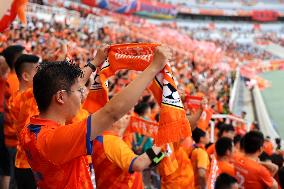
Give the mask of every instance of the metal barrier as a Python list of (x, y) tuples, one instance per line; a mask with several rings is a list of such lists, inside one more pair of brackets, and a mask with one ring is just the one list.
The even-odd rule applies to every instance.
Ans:
[[(246, 123), (246, 121), (238, 117), (232, 115), (226, 114), (213, 114), (211, 119), (218, 119), (222, 118), (228, 120), (232, 120), (236, 122), (242, 123)], [(215, 128), (215, 123), (214, 121), (210, 121), (210, 142), (213, 142), (211, 143), (215, 142), (214, 130)]]
[(265, 136), (270, 136), (272, 139), (279, 138), (279, 135), (273, 125), (268, 113), (267, 109), (260, 91), (258, 87), (259, 86), (255, 86), (253, 90), (253, 95), (255, 102), (255, 106), (256, 112), (258, 119), (259, 125), (261, 130)]
[(231, 90), (229, 105), (229, 108), (231, 112), (234, 112), (233, 109), (235, 105), (236, 101), (237, 89), (239, 88), (240, 78), (240, 69), (238, 66), (236, 73), (236, 75), (233, 86)]

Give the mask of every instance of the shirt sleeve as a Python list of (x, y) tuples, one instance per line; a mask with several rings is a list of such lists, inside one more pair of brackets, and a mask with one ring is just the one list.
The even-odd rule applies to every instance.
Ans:
[(134, 153), (122, 139), (116, 136), (110, 135), (104, 135), (104, 140), (103, 142), (105, 154), (106, 154), (107, 158), (118, 166), (123, 170), (125, 171), (132, 172), (132, 165), (137, 156)]
[(271, 188), (273, 184), (273, 178), (270, 173), (265, 167), (261, 166), (261, 169), (259, 171), (259, 176), (262, 182), (269, 188)]
[(68, 125), (57, 127), (54, 128), (54, 131), (50, 130), (44, 133), (42, 137), (41, 144), (40, 144), (43, 150), (44, 155), (55, 164), (63, 164), (78, 157), (86, 155), (92, 155), (92, 141), (90, 141), (91, 123), (91, 117), (89, 116), (88, 118), (80, 122), (75, 123)]
[(198, 148), (197, 150), (196, 148), (197, 154), (197, 168), (203, 168), (207, 170), (209, 166), (209, 158), (207, 152), (205, 150)]

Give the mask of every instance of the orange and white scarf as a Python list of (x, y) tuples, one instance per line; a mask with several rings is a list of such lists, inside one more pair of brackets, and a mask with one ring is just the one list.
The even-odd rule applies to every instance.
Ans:
[[(160, 118), (158, 132), (155, 138), (155, 144), (160, 145), (172, 142), (179, 142), (181, 139), (191, 135), (190, 126), (185, 113), (182, 102), (172, 75), (172, 71), (168, 63), (161, 72), (157, 74), (155, 78), (149, 87), (160, 106)], [(153, 60), (154, 50), (159, 44), (145, 43), (140, 44), (134, 43), (136, 44), (119, 44), (110, 46), (107, 60), (104, 62), (95, 78), (95, 83), (93, 84), (90, 92), (88, 98), (96, 99), (94, 105), (92, 103), (91, 112), (94, 112), (103, 107), (108, 100), (108, 96), (107, 79), (115, 74), (119, 70), (123, 69), (139, 71), (145, 70)]]
[(128, 132), (134, 133), (138, 133), (144, 135), (145, 135), (152, 138), (156, 138), (158, 131), (159, 127), (157, 122), (149, 121), (139, 117), (140, 116), (134, 115), (133, 114), (130, 118), (129, 123), (127, 129)]

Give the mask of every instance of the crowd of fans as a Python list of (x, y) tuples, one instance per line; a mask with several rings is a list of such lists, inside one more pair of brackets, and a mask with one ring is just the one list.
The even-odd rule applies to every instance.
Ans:
[[(247, 125), (224, 119), (215, 120), (215, 141), (209, 141), (209, 127), (203, 128), (198, 128), (198, 120), (202, 118), (204, 109), (212, 109), (213, 113), (230, 114), (229, 106), (230, 92), (234, 79), (234, 72), (224, 72), (217, 67), (213, 67), (209, 64), (201, 63), (192, 57), (186, 56), (181, 51), (175, 50), (171, 62), (172, 68), (179, 90), (183, 97), (184, 103), (187, 96), (198, 96), (203, 98), (204, 102), (200, 107), (201, 111), (186, 109), (192, 129), (192, 137), (173, 145), (172, 152), (176, 157), (178, 168), (170, 174), (165, 174), (158, 165), (156, 168), (146, 169), (147, 166), (134, 170), (143, 171), (143, 185), (147, 188), (214, 188), (218, 189), (231, 188), (278, 188), (283, 187), (283, 153), (281, 149), (281, 139), (276, 140), (276, 148), (269, 137), (263, 136), (256, 124), (252, 125), (248, 133)], [(54, 20), (47, 22), (34, 17), (29, 19), (27, 26), (14, 22), (9, 29), (0, 34), (0, 51), (5, 59), (1, 59), (1, 99), (1, 117), (1, 126), (4, 131), (4, 136), (0, 138), (6, 146), (1, 146), (1, 153), (8, 149), (8, 159), (2, 158), (0, 163), (5, 165), (2, 172), (2, 183), (6, 184), (4, 189), (8, 188), (9, 177), (11, 175), (10, 188), (32, 188), (36, 187), (20, 185), (14, 172), (16, 149), (18, 143), (17, 132), (13, 126), (13, 120), (9, 115), (11, 108), (10, 104), (18, 88), (19, 78), (28, 70), (24, 69), (26, 62), (37, 64), (43, 62), (51, 62), (67, 58), (83, 69), (86, 63), (94, 57), (99, 47), (103, 44), (148, 42), (152, 42), (138, 35), (131, 35), (122, 28), (126, 26), (124, 22), (121, 26), (121, 31), (113, 32), (111, 26), (106, 25), (93, 32), (86, 26), (79, 29), (75, 29), (64, 23), (58, 23)], [(211, 40), (231, 58), (235, 59), (245, 54), (248, 59), (258, 58), (266, 59), (274, 56), (250, 46), (221, 41)], [(159, 121), (159, 108), (150, 92), (146, 89), (131, 113), (143, 119), (155, 122)], [(109, 96), (112, 97), (119, 92), (137, 76), (137, 72), (124, 70), (118, 72), (115, 76), (109, 79)], [(152, 147), (154, 142), (151, 137), (136, 133), (132, 136), (128, 136), (124, 138), (134, 152), (142, 157)], [(110, 161), (124, 170), (125, 164), (114, 158)], [(95, 82), (90, 78), (86, 85), (87, 90)], [(200, 30), (195, 30), (188, 35), (193, 39)], [(94, 169), (100, 178), (102, 169)], [(31, 54), (35, 57), (26, 59), (24, 54)], [(34, 172), (36, 183), (41, 176)], [(111, 186), (113, 181), (110, 176), (109, 183), (102, 183)], [(97, 188), (104, 188), (99, 179)], [(199, 113), (197, 121), (190, 119)], [(122, 122), (118, 130), (125, 129)], [(10, 68), (4, 68), (5, 61)], [(134, 174), (135, 178), (141, 178), (141, 176)], [(105, 158), (111, 158), (108, 153)], [(136, 182), (131, 180), (132, 184)], [(33, 177), (30, 173), (29, 177)]]

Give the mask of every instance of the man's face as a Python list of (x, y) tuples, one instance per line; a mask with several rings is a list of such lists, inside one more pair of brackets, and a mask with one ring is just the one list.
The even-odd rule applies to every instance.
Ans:
[(29, 64), (25, 70), (22, 76), (23, 79), (27, 82), (29, 87), (32, 87), (33, 83), (33, 78), (36, 73), (38, 69), (39, 64), (37, 63), (35, 64)]
[(230, 188), (231, 189), (239, 189), (239, 187), (238, 183), (235, 183), (231, 185)]
[(203, 143), (201, 144), (207, 145), (210, 141), (209, 135), (207, 131), (205, 136), (200, 138), (200, 141)]
[(229, 132), (224, 132), (222, 135), (222, 137), (227, 137), (233, 140), (235, 135), (235, 132), (233, 131), (227, 131)]
[(67, 112), (67, 121), (69, 121), (74, 117), (75, 117), (79, 110), (80, 110), (81, 102), (83, 98), (84, 94), (84, 89), (77, 80), (74, 85), (71, 86), (71, 90), (68, 92), (66, 102), (65, 104)]

